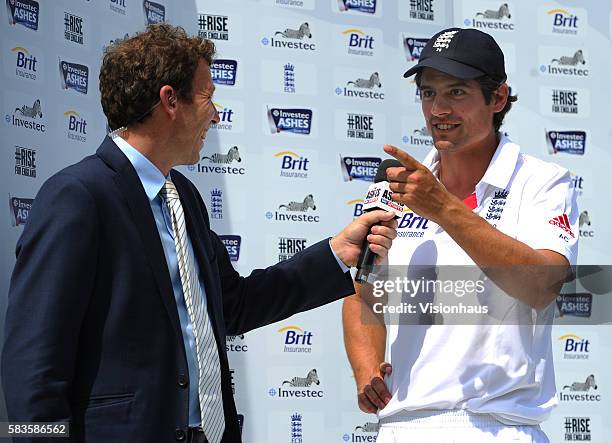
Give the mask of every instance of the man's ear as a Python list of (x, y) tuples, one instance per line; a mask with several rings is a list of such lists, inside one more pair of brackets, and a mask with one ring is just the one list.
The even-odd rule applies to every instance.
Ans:
[(494, 106), (493, 111), (496, 113), (502, 111), (506, 104), (509, 96), (509, 86), (504, 81), (497, 89), (493, 94), (492, 99), (492, 103)]
[(169, 113), (173, 113), (176, 111), (177, 101), (177, 96), (176, 91), (172, 87), (168, 85), (164, 85), (160, 90), (160, 102), (162, 109)]

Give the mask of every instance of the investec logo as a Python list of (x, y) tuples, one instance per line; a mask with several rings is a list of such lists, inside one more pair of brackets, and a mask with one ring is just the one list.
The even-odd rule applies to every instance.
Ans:
[(223, 41), (229, 41), (229, 26), (228, 22), (229, 18), (227, 16), (206, 14), (198, 14), (198, 28), (199, 26), (198, 34), (199, 36), (207, 39)]
[(226, 336), (226, 352), (248, 352), (248, 345), (244, 344), (245, 336), (243, 335)]
[(345, 30), (341, 33), (346, 42), (347, 53), (351, 55), (364, 56), (370, 57), (375, 55), (375, 40), (374, 36), (369, 35), (357, 28), (350, 28)]
[(384, 92), (376, 92), (382, 88), (380, 76), (378, 72), (372, 72), (369, 77), (363, 78), (357, 78), (347, 81), (344, 86), (337, 86), (335, 90), (336, 95), (352, 98), (359, 98), (384, 101), (385, 96)]
[(210, 130), (211, 129), (226, 131), (232, 131), (233, 127), (235, 111), (230, 107), (225, 106), (219, 103), (214, 102), (213, 104), (215, 107), (219, 116), (220, 122), (210, 126)]
[(18, 46), (11, 49), (11, 51), (15, 58), (15, 75), (18, 77), (36, 81), (38, 78), (38, 69), (37, 64), (38, 62), (36, 56), (23, 46)]
[(9, 205), (11, 212), (11, 223), (13, 227), (24, 225), (27, 221), (33, 203), (33, 199), (29, 198), (24, 198), (10, 197), (9, 195)]
[(228, 253), (230, 260), (231, 261), (235, 262), (239, 260), (241, 244), (241, 237), (238, 235), (219, 235), (220, 240), (224, 245)]
[(309, 166), (310, 160), (306, 157), (300, 155), (293, 151), (280, 151), (273, 156), (280, 159), (280, 176), (288, 178), (308, 178)]
[(409, 145), (414, 146), (433, 147), (433, 140), (430, 132), (426, 126), (419, 128), (413, 129), (410, 134), (404, 135), (402, 138), (403, 143)]
[(6, 0), (8, 21), (10, 25), (14, 25), (18, 24), (30, 30), (37, 31), (39, 18), (39, 2), (32, 0)]
[(353, 218), (357, 218), (363, 214), (363, 206), (364, 200), (362, 199), (354, 199), (346, 202), (346, 204), (350, 206), (352, 208), (352, 212)]
[(502, 31), (514, 31), (515, 25), (512, 20), (511, 7), (508, 3), (501, 3), (500, 6), (494, 9), (488, 9), (477, 11), (472, 18), (466, 18), (464, 21), (464, 25), (479, 29)]
[(571, 360), (584, 360), (589, 359), (591, 351), (590, 342), (587, 338), (583, 338), (573, 334), (567, 334), (559, 337), (558, 339), (563, 345), (563, 358)]
[(361, 443), (363, 442), (372, 443), (376, 442), (377, 435), (379, 428), (379, 424), (375, 422), (367, 422), (363, 424), (355, 427), (354, 431), (350, 433), (345, 433), (342, 438), (344, 442), (351, 443)]
[(89, 69), (87, 66), (75, 63), (60, 60), (59, 65), (62, 89), (66, 90), (71, 89), (83, 94), (87, 94), (88, 86)]
[(581, 21), (578, 16), (565, 9), (556, 8), (558, 9), (552, 9), (546, 12), (549, 22), (549, 28), (552, 33), (568, 35), (577, 35)]
[(313, 333), (309, 331), (305, 330), (298, 326), (287, 326), (278, 330), (277, 333), (282, 336), (283, 342), (283, 352), (292, 353), (311, 353), (313, 344)]
[(73, 14), (66, 11), (64, 13), (64, 39), (82, 45), (84, 44), (84, 32), (83, 27), (84, 21), (82, 17)]
[(161, 23), (165, 21), (165, 8), (163, 5), (147, 0), (143, 0), (143, 9), (145, 17), (145, 24), (148, 25), (154, 24)]
[(311, 109), (295, 109), (273, 108), (268, 108), (267, 111), (269, 126), (272, 134), (283, 132), (305, 135), (309, 135), (311, 131), (313, 114)]
[(565, 385), (559, 393), (559, 400), (565, 402), (601, 402), (601, 395), (590, 392), (598, 389), (594, 374), (590, 374), (584, 381), (575, 381), (569, 385)]
[(238, 63), (236, 60), (224, 59), (216, 59), (212, 64), (210, 68), (212, 79), (214, 83), (220, 85), (233, 86), (236, 84), (237, 68)]
[(110, 0), (109, 1), (109, 6), (110, 10), (121, 15), (126, 15), (126, 2), (130, 0)]
[(66, 137), (70, 140), (72, 140), (84, 143), (87, 141), (87, 120), (84, 118), (77, 112), (73, 110), (69, 110), (63, 113), (66, 123)]
[(286, 398), (324, 398), (324, 391), (315, 388), (316, 386), (320, 386), (320, 380), (316, 369), (312, 369), (307, 373), (305, 377), (297, 376), (283, 381), (280, 387), (268, 389), (268, 393), (270, 397), (274, 397), (279, 399)]
[(308, 43), (308, 39), (312, 39), (313, 35), (310, 26), (308, 22), (304, 22), (296, 28), (287, 28), (283, 30), (279, 30), (275, 31), (273, 36), (269, 37), (263, 37), (261, 40), (262, 45), (274, 48), (308, 51), (316, 51), (316, 43)]
[(316, 206), (314, 196), (311, 194), (307, 194), (302, 201), (291, 201), (286, 204), (281, 204), (275, 212), (269, 211), (264, 214), (268, 220), (291, 222), (320, 223), (320, 216), (316, 215), (310, 215), (309, 210), (316, 211)]
[(546, 141), (548, 145), (548, 150), (550, 154), (564, 153), (576, 155), (584, 155), (586, 146), (586, 131), (546, 131)]
[(244, 175), (246, 172), (244, 167), (235, 166), (234, 164), (242, 162), (240, 151), (238, 146), (231, 146), (226, 153), (214, 153), (203, 156), (200, 163), (197, 164), (197, 172), (202, 173), (218, 174), (237, 175)]
[(373, 182), (378, 168), (381, 162), (381, 158), (375, 157), (344, 157), (340, 154), (340, 164), (344, 181), (360, 180), (369, 182)]
[(589, 69), (582, 49), (576, 49), (572, 54), (568, 49), (558, 48), (557, 50), (558, 54), (547, 60), (538, 67), (541, 74), (556, 76), (579, 77), (589, 77)]
[(397, 231), (398, 237), (416, 238), (420, 238), (425, 235), (425, 231), (429, 228), (428, 224), (429, 220), (417, 214), (410, 210), (408, 210), (399, 221)]
[(405, 52), (406, 58), (408, 62), (419, 61), (420, 57), (422, 51), (429, 39), (425, 38), (417, 38), (403, 35), (402, 38), (403, 45)]
[(375, 14), (376, 12), (377, 0), (338, 0), (338, 5), (340, 12), (350, 11), (354, 11), (369, 14)]
[(5, 120), (7, 124), (16, 127), (22, 127), (32, 131), (45, 133), (46, 127), (45, 123), (40, 123), (36, 120), (43, 118), (42, 107), (40, 99), (36, 99), (31, 106), (25, 104), (20, 107), (15, 108), (12, 115), (8, 114), (5, 115)]

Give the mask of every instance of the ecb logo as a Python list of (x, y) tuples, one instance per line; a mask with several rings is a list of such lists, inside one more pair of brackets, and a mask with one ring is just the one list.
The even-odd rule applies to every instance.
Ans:
[(39, 2), (32, 0), (6, 0), (7, 13), (9, 24), (13, 26), (17, 24), (34, 31), (38, 31), (39, 15)]
[(71, 89), (83, 94), (87, 94), (88, 87), (89, 69), (87, 66), (60, 60), (59, 65), (62, 89), (66, 90)]
[(237, 66), (238, 64), (236, 60), (222, 59), (216, 59), (213, 63), (210, 68), (212, 79), (215, 84), (229, 86), (234, 86), (236, 82)]
[(143, 1), (143, 7), (145, 18), (145, 25), (150, 25), (165, 22), (165, 8), (163, 5), (147, 0)]

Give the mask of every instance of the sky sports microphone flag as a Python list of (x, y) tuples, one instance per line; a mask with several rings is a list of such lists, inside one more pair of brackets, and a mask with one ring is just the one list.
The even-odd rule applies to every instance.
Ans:
[[(369, 186), (366, 197), (363, 204), (363, 211), (367, 212), (378, 209), (390, 212), (394, 212), (396, 217), (400, 218), (407, 209), (406, 206), (391, 199), (391, 192), (387, 178), (387, 168), (392, 167), (402, 167), (401, 163), (394, 159), (385, 159), (379, 166), (373, 183)], [(358, 260), (355, 281), (362, 283), (367, 282), (369, 274), (371, 273), (376, 255), (370, 250), (368, 240), (364, 240), (360, 256)]]

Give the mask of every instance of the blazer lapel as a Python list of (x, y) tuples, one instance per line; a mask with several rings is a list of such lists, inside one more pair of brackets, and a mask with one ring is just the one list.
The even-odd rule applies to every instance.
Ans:
[(98, 156), (116, 172), (114, 179), (128, 205), (134, 221), (138, 226), (138, 230), (144, 253), (150, 263), (156, 284), (178, 340), (182, 345), (183, 339), (171, 281), (162, 245), (147, 195), (135, 170), (130, 162), (112, 140), (106, 137), (97, 152)]

